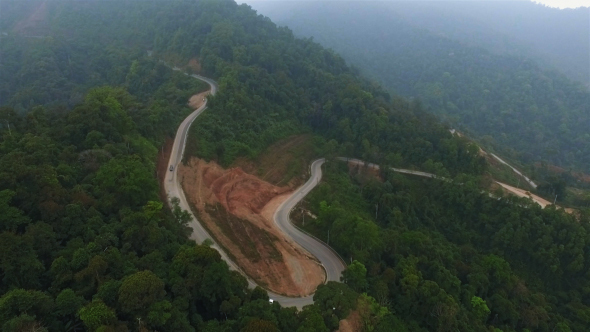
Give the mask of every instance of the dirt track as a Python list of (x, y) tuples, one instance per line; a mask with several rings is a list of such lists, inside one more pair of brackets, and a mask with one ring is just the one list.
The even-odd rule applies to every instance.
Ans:
[(196, 158), (191, 158), (188, 164), (178, 169), (187, 198), (199, 211), (200, 219), (215, 238), (230, 253), (243, 271), (260, 284), (274, 292), (289, 296), (302, 296), (312, 294), (318, 285), (324, 282), (324, 271), (315, 259), (309, 253), (285, 238), (276, 227), (273, 220), (274, 211), (289, 196), (290, 188), (274, 186), (237, 168), (225, 170), (215, 163), (209, 163)]
[(548, 205), (551, 205), (552, 203), (540, 197), (522, 189), (519, 189), (509, 185), (496, 181), (496, 183), (497, 183), (510, 192), (520, 197), (526, 198), (530, 198), (531, 199), (542, 207), (544, 208)]
[(21, 34), (34, 34), (38, 33), (43, 34), (42, 30), (43, 24), (46, 18), (47, 12), (47, 1), (42, 1), (28, 18), (18, 21), (14, 28), (14, 31)]
[[(509, 185), (496, 181), (497, 185), (498, 184), (511, 193), (516, 195), (520, 197), (529, 198), (539, 205), (544, 208), (549, 205), (554, 204), (540, 197), (522, 189), (519, 189)], [(570, 208), (563, 209), (568, 213), (573, 214), (575, 213), (575, 210)], [(561, 208), (559, 205), (557, 208)]]
[(208, 90), (209, 91), (202, 92), (198, 94), (193, 95), (189, 100), (188, 105), (194, 110), (198, 109), (204, 102), (204, 98), (205, 98), (209, 95), (210, 91)]

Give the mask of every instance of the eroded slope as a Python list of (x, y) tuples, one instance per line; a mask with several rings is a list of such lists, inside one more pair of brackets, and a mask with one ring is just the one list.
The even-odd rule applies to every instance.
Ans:
[(246, 173), (240, 168), (224, 169), (213, 162), (209, 163), (197, 158), (191, 158), (187, 164), (180, 167), (178, 171), (187, 198), (198, 212), (201, 221), (218, 243), (224, 247), (246, 274), (273, 292), (290, 296), (300, 296), (312, 294), (319, 284), (323, 283), (325, 276), (324, 271), (314, 257), (294, 243), (284, 237), (276, 227), (272, 218), (275, 211), (282, 201), (288, 197), (291, 187), (277, 187), (254, 176)]

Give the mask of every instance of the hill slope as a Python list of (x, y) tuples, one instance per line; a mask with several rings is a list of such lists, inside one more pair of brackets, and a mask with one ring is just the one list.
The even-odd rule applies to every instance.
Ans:
[(295, 5), (289, 12), (276, 15), (284, 18), (280, 23), (289, 25), (298, 35), (311, 36), (321, 43), (338, 51), (351, 63), (395, 92), (407, 96), (420, 98), (428, 110), (452, 124), (483, 138), (482, 143), (493, 146), (512, 158), (529, 164), (539, 161), (562, 167), (590, 171), (590, 136), (586, 133), (590, 122), (590, 94), (585, 87), (571, 81), (561, 74), (544, 69), (533, 60), (515, 55), (501, 55), (442, 36), (436, 32), (417, 28), (409, 21), (412, 17), (403, 15), (383, 3), (352, 2), (343, 7), (334, 2)]
[[(50, 67), (46, 72), (76, 74), (87, 63), (97, 65), (79, 83), (54, 90), (61, 91), (91, 85), (99, 73), (121, 88), (104, 87), (90, 91), (74, 108), (51, 105), (68, 99), (50, 92), (48, 103), (33, 101), (19, 116), (11, 107), (0, 108), (0, 275), (0, 321), (2, 330), (43, 329), (55, 332), (83, 327), (88, 330), (229, 331), (333, 331), (352, 309), (368, 331), (488, 330), (519, 331), (585, 330), (589, 310), (588, 214), (580, 214), (580, 221), (555, 209), (541, 210), (526, 200), (493, 198), (480, 190), (485, 166), (476, 146), (452, 134), (414, 101), (394, 97), (358, 75), (339, 56), (309, 40), (302, 40), (248, 8), (229, 1), (71, 1), (48, 1), (44, 35), (32, 42), (62, 41), (69, 52), (43, 55), (41, 64), (60, 58), (62, 65)], [(306, 204), (311, 211), (305, 225), (319, 238), (328, 240), (351, 264), (344, 273), (344, 282), (319, 286), (314, 305), (299, 312), (269, 302), (264, 290), (247, 290), (244, 279), (229, 270), (214, 251), (187, 240), (186, 216), (178, 210), (167, 212), (157, 198), (154, 161), (157, 148), (189, 110), (184, 106), (194, 87), (183, 74), (175, 74), (154, 58), (164, 59), (188, 70), (199, 70), (220, 82), (220, 92), (208, 102), (209, 108), (194, 125), (196, 155), (232, 166), (239, 160), (259, 158), (272, 144), (289, 135), (303, 133), (313, 136), (314, 148), (328, 159), (342, 154), (386, 165), (401, 166), (440, 174), (456, 182), (410, 179), (390, 174), (361, 174), (339, 162), (326, 162), (326, 178)], [(7, 81), (22, 84), (7, 96), (8, 100), (38, 78), (39, 89), (53, 89), (51, 76), (9, 75)], [(8, 38), (27, 36), (26, 32), (10, 31)], [(11, 63), (20, 64), (18, 52), (11, 54)]]

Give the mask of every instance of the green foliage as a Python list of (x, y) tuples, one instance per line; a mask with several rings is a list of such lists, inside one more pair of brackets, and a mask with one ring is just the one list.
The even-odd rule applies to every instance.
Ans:
[(375, 330), (379, 323), (389, 312), (387, 308), (380, 305), (375, 301), (375, 299), (365, 293), (360, 295), (358, 302), (357, 309), (359, 313), (362, 326), (362, 330), (366, 332), (371, 332)]
[[(147, 270), (145, 271), (138, 272), (124, 279), (119, 290), (119, 297), (118, 302), (122, 311), (133, 316), (141, 316), (145, 317), (150, 307), (163, 299), (165, 294), (164, 286), (164, 282), (157, 277), (153, 272)], [(158, 305), (155, 307), (166, 307), (162, 305)]]
[(245, 327), (240, 330), (240, 332), (277, 332), (279, 331), (274, 324), (268, 321), (257, 319), (253, 319), (255, 320), (250, 321)]
[(100, 301), (93, 301), (79, 310), (79, 315), (84, 324), (89, 331), (97, 331), (100, 327), (112, 325), (116, 322), (117, 318), (114, 310), (110, 308)]
[(0, 230), (5, 231), (16, 231), (18, 227), (24, 225), (29, 222), (29, 219), (23, 215), (24, 213), (18, 209), (14, 207), (9, 205), (12, 199), (16, 194), (15, 192), (7, 190), (2, 190), (0, 193)]
[[(22, 324), (11, 320), (16, 317), (22, 323), (22, 318), (17, 317), (26, 312), (26, 316), (31, 317), (36, 320), (47, 320), (49, 319), (53, 309), (54, 303), (51, 297), (39, 291), (19, 289), (15, 289), (3, 294), (0, 298), (0, 321), (7, 325), (3, 326), (2, 330), (10, 330), (7, 326), (13, 325), (11, 326)], [(26, 321), (31, 323), (31, 320), (27, 318)]]
[(479, 297), (475, 296), (474, 295), (471, 299), (471, 304), (473, 312), (473, 313), (477, 319), (482, 320), (486, 320), (491, 311), (490, 310), (487, 305), (485, 301)]
[(303, 322), (297, 330), (297, 332), (328, 332), (330, 331), (326, 326), (323, 319), (317, 306), (306, 306), (300, 314), (300, 316)]
[(0, 269), (2, 277), (2, 282), (0, 289), (4, 292), (12, 288), (34, 289), (40, 285), (40, 277), (44, 269), (43, 265), (39, 260), (33, 247), (32, 238), (12, 233), (4, 232), (0, 234)]
[[(345, 229), (335, 230), (337, 219), (348, 215), (361, 217), (376, 225), (381, 246), (374, 246), (365, 255), (353, 254), (363, 259), (350, 265), (343, 275), (348, 283), (353, 269), (366, 276), (367, 293), (374, 299), (365, 303), (366, 309), (376, 304), (389, 310), (382, 318), (371, 322), (368, 327), (380, 331), (394, 330), (463, 331), (481, 331), (492, 327), (507, 331), (558, 329), (584, 330), (589, 305), (584, 290), (588, 283), (586, 249), (590, 243), (586, 216), (575, 217), (552, 208), (544, 209), (525, 200), (514, 198), (497, 200), (484, 193), (476, 186), (466, 184), (475, 181), (468, 176), (461, 176), (460, 184), (386, 172), (382, 182), (370, 181), (364, 173), (351, 172), (344, 165), (327, 163), (323, 183), (309, 195), (307, 208), (318, 217), (318, 223), (305, 223), (305, 228), (321, 237), (330, 229), (331, 242), (341, 255), (348, 255), (351, 249), (338, 243), (349, 236)], [(319, 307), (323, 309), (325, 290), (320, 287), (316, 295)]]
[(342, 281), (354, 290), (358, 292), (364, 291), (368, 285), (366, 277), (367, 270), (363, 264), (355, 260), (346, 268), (346, 269), (342, 274)]
[(337, 329), (339, 320), (344, 319), (349, 315), (350, 311), (356, 308), (358, 294), (352, 290), (345, 284), (333, 282), (329, 282), (326, 284), (318, 286), (313, 298), (314, 298), (314, 302), (319, 308), (328, 328), (331, 330)]
[(48, 332), (48, 329), (39, 322), (35, 320), (35, 317), (23, 314), (19, 316), (11, 319), (2, 325), (3, 331), (29, 331)]
[(171, 318), (172, 314), (170, 312), (172, 308), (172, 304), (165, 300), (158, 302), (154, 303), (149, 307), (147, 317), (147, 323), (151, 326), (157, 327), (161, 327), (165, 325), (167, 321)]
[[(82, 322), (88, 330), (141, 329), (164, 331), (277, 331), (301, 331), (335, 329), (339, 320), (358, 308), (366, 331), (405, 330), (482, 331), (488, 323), (508, 331), (527, 328), (543, 331), (561, 322), (576, 331), (587, 325), (587, 227), (553, 210), (542, 211), (522, 201), (494, 201), (474, 186), (486, 166), (473, 144), (452, 135), (416, 103), (391, 97), (380, 88), (359, 77), (341, 58), (310, 40), (297, 40), (288, 29), (279, 28), (244, 5), (228, 1), (176, 1), (161, 3), (138, 1), (72, 3), (47, 1), (47, 38), (22, 43), (10, 35), (0, 47), (7, 70), (0, 88), (0, 101), (15, 108), (0, 108), (0, 219), (2, 227), (0, 235), (0, 318), (4, 329), (42, 327), (58, 331), (74, 329)], [(219, 80), (219, 94), (208, 98), (208, 110), (192, 127), (191, 141), (200, 156), (228, 165), (240, 157), (253, 158), (281, 138), (309, 131), (320, 137), (329, 156), (356, 156), (389, 166), (424, 167), (458, 180), (463, 186), (434, 180), (412, 181), (382, 170), (383, 183), (364, 173), (361, 166), (349, 171), (343, 163), (329, 160), (327, 179), (308, 199), (318, 220), (309, 224), (310, 230), (329, 242), (346, 258), (357, 259), (344, 274), (347, 285), (330, 283), (317, 289), (316, 304), (299, 313), (268, 302), (268, 294), (260, 288), (249, 290), (246, 279), (228, 267), (215, 249), (189, 241), (185, 214), (158, 201), (155, 162), (158, 147), (188, 113), (186, 98), (204, 87), (191, 78), (171, 70), (155, 58), (183, 64), (192, 59), (199, 62), (201, 72)], [(469, 300), (476, 295), (486, 302), (495, 321), (484, 323), (470, 316)], [(553, 280), (544, 279), (545, 271), (552, 271)], [(352, 180), (344, 170), (359, 174)], [(352, 288), (369, 293), (360, 297)], [(145, 55), (145, 49), (151, 49), (153, 58)]]
[[(588, 172), (590, 163), (590, 136), (587, 132), (589, 117), (590, 94), (587, 87), (554, 70), (544, 68), (539, 62), (515, 54), (499, 54), (505, 46), (493, 46), (488, 50), (449, 38), (449, 35), (467, 35), (478, 44), (488, 44), (489, 38), (479, 38), (480, 23), (469, 23), (473, 17), (463, 20), (457, 10), (441, 4), (450, 14), (439, 14), (436, 4), (407, 10), (408, 17), (387, 4), (352, 3), (345, 9), (329, 4), (299, 4), (300, 10), (291, 12), (281, 24), (288, 24), (298, 35), (313, 36), (324, 45), (337, 51), (348, 61), (395, 93), (410, 97), (419, 98), (424, 108), (456, 127), (482, 138), (482, 143), (526, 164), (545, 162), (568, 169), (572, 168)], [(486, 8), (472, 9), (493, 23), (517, 34), (539, 34), (539, 30), (509, 27), (486, 16)], [(496, 5), (496, 14), (504, 19), (507, 15), (514, 15), (513, 21), (523, 25), (521, 14), (497, 12), (510, 10), (505, 6)], [(541, 15), (565, 17), (556, 11), (542, 13), (536, 12), (530, 16)], [(570, 14), (580, 22), (585, 13), (579, 11), (580, 17), (571, 10)], [(578, 31), (569, 31), (569, 35), (586, 40)], [(423, 22), (412, 22), (412, 14), (419, 16)], [(504, 43), (507, 36), (493, 32)], [(551, 38), (545, 34), (540, 44), (546, 46), (546, 40)], [(560, 61), (572, 63), (562, 55)], [(584, 54), (583, 62), (587, 68), (587, 58)], [(455, 25), (470, 25), (469, 29)], [(421, 29), (419, 25), (426, 25), (428, 29)], [(584, 82), (589, 76), (584, 72)], [(357, 20), (363, 23), (349, 24)], [(577, 44), (574, 49), (582, 50)], [(468, 6), (456, 5), (462, 9)], [(326, 23), (324, 17), (331, 17)], [(564, 36), (554, 32), (554, 36)]]
[(72, 316), (76, 315), (85, 302), (83, 298), (75, 294), (75, 292), (71, 289), (65, 289), (60, 292), (56, 298), (55, 303), (56, 307), (55, 314), (62, 316), (66, 316), (68, 315)]
[(187, 225), (190, 221), (192, 218), (189, 212), (185, 210), (182, 210), (179, 205), (180, 200), (176, 197), (173, 197), (171, 201), (172, 207), (172, 212), (177, 222), (182, 225)]
[[(104, 87), (94, 91), (70, 112), (60, 112), (53, 109), (37, 108), (22, 117), (9, 109), (2, 109), (2, 116), (10, 120), (11, 128), (0, 126), (0, 207), (3, 220), (0, 235), (0, 318), (2, 331), (33, 330), (63, 331), (81, 329), (104, 331), (137, 327), (137, 318), (141, 318), (141, 327), (162, 331), (189, 331), (205, 326), (207, 321), (220, 321), (220, 328), (227, 330), (240, 318), (240, 308), (257, 298), (268, 296), (264, 290), (249, 292), (246, 280), (236, 272), (231, 272), (215, 250), (205, 246), (198, 246), (188, 239), (185, 213), (173, 216), (158, 199), (158, 188), (154, 179), (156, 148), (164, 134), (175, 132), (175, 127), (188, 110), (184, 108), (188, 91), (171, 100), (161, 97), (160, 91), (140, 102), (123, 89)], [(296, 312), (277, 307), (269, 311), (272, 320), (284, 326), (299, 326)], [(164, 86), (193, 90), (196, 85), (176, 86), (185, 79), (164, 69), (158, 76)], [(146, 120), (155, 104), (165, 104), (169, 113), (164, 121)], [(247, 314), (252, 319), (262, 317), (262, 313), (255, 309)], [(149, 88), (160, 90), (157, 84)], [(147, 60), (139, 60), (140, 66)]]
[(98, 170), (94, 179), (94, 183), (100, 195), (104, 195), (102, 204), (106, 204), (105, 208), (108, 208), (116, 202), (122, 202), (130, 206), (136, 207), (150, 199), (154, 198), (153, 194), (156, 190), (157, 186), (156, 182), (149, 170), (149, 168), (136, 158), (114, 158), (106, 163)]

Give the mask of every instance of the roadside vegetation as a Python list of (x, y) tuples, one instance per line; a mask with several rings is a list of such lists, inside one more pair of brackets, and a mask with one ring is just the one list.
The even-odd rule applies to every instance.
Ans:
[[(588, 9), (560, 10), (545, 8), (540, 4), (477, 2), (470, 4), (442, 4), (415, 2), (350, 3), (345, 7), (335, 2), (299, 2), (286, 5), (262, 2), (258, 5), (273, 17), (284, 17), (279, 23), (289, 25), (297, 35), (311, 37), (338, 52), (350, 63), (394, 93), (420, 100), (424, 108), (452, 126), (477, 139), (486, 150), (500, 154), (504, 158), (530, 166), (536, 163), (544, 163), (546, 168), (556, 167), (590, 174), (590, 92), (588, 88), (588, 32), (585, 25)], [(521, 41), (534, 41), (546, 48), (544, 52), (526, 52), (529, 57), (521, 56), (522, 52), (505, 52), (511, 35), (531, 34)], [(561, 53), (558, 57), (562, 67), (584, 84), (572, 80), (541, 61), (532, 60), (531, 56), (538, 59), (551, 53)], [(548, 20), (557, 26), (551, 32), (541, 33), (542, 27), (524, 29), (527, 24), (540, 24)], [(546, 174), (546, 170), (539, 170), (533, 179), (539, 182), (552, 182), (551, 174)], [(463, 15), (471, 10), (485, 23), (481, 25), (471, 22), (473, 15)], [(576, 181), (567, 181), (567, 185), (576, 187), (581, 184)], [(487, 24), (495, 27), (489, 30), (477, 31)], [(576, 52), (578, 60), (569, 59)], [(582, 43), (573, 43), (574, 39), (586, 41)], [(559, 20), (570, 24), (558, 24)], [(568, 53), (567, 48), (577, 50)]]
[[(493, 327), (505, 331), (583, 331), (587, 326), (586, 315), (589, 311), (584, 305), (590, 280), (588, 276), (587, 248), (590, 241), (589, 228), (590, 215), (586, 212), (576, 217), (550, 207), (544, 209), (533, 203), (512, 196), (498, 200), (481, 192), (475, 178), (462, 178), (462, 185), (383, 171), (378, 179), (372, 173), (351, 171), (344, 162), (333, 161), (326, 164), (324, 181), (308, 197), (304, 206), (315, 218), (306, 217), (304, 228), (325, 241), (338, 251), (349, 264), (349, 270), (356, 265), (365, 272), (345, 282), (353, 289), (367, 293), (403, 321), (401, 331), (482, 331)], [(301, 225), (301, 214), (296, 214)]]
[[(359, 76), (341, 57), (310, 40), (295, 38), (290, 31), (232, 1), (126, 1), (44, 2), (34, 37), (5, 26), (0, 51), (6, 67), (0, 97), (0, 201), (0, 330), (93, 331), (335, 331), (340, 320), (352, 315), (360, 322), (362, 331), (404, 331), (501, 329), (505, 331), (582, 331), (589, 323), (587, 216), (582, 212), (580, 221), (553, 209), (542, 210), (524, 200), (496, 201), (480, 191), (479, 184), (487, 166), (476, 145), (454, 136), (417, 102), (390, 96), (386, 91)], [(316, 220), (305, 226), (323, 240), (330, 230), (330, 242), (350, 264), (341, 282), (320, 286), (314, 297), (317, 303), (300, 311), (269, 302), (264, 289), (248, 290), (245, 278), (230, 270), (214, 250), (190, 241), (185, 217), (169, 212), (158, 198), (155, 163), (158, 148), (191, 110), (185, 105), (190, 95), (205, 90), (206, 86), (163, 65), (157, 58), (182, 66), (197, 58), (202, 73), (219, 81), (220, 92), (209, 100), (209, 109), (193, 124), (192, 153), (225, 166), (252, 163), (257, 173), (272, 173), (272, 146), (293, 137), (309, 137), (290, 151), (294, 166), (280, 165), (285, 174), (271, 178), (281, 183), (294, 180), (310, 156), (351, 156), (383, 165), (417, 169), (446, 176), (462, 185), (385, 173), (381, 183), (368, 176), (350, 178), (341, 162), (328, 162), (328, 178), (306, 201)], [(8, 23), (28, 19), (36, 2), (26, 2)], [(0, 2), (2, 9), (13, 2)]]

